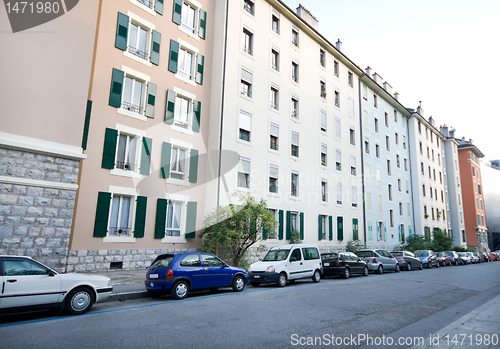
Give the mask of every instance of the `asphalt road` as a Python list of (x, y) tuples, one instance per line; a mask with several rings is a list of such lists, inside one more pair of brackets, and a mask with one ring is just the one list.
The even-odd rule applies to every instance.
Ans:
[[(273, 286), (247, 287), (242, 293), (234, 293), (228, 289), (214, 294), (198, 293), (182, 301), (174, 301), (168, 296), (153, 300), (149, 298), (96, 304), (88, 314), (73, 317), (47, 312), (0, 316), (0, 348), (229, 348), (298, 348), (300, 343), (307, 343), (308, 337), (322, 337), (322, 345), (339, 348), (361, 348), (365, 343), (357, 341), (352, 345), (332, 345), (337, 337), (344, 338), (364, 334), (371, 337), (428, 337), (455, 320), (500, 294), (500, 262), (472, 265), (378, 275), (371, 274), (367, 277), (354, 277), (348, 280), (326, 279), (317, 284), (307, 281), (281, 288)], [(392, 346), (396, 348), (407, 348), (412, 346)]]

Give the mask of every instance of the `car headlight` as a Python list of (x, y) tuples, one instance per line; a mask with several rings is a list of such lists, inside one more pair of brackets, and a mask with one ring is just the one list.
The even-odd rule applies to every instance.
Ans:
[(271, 273), (275, 272), (275, 268), (274, 266), (270, 266), (266, 269), (266, 273)]
[(424, 258), (422, 261), (425, 263), (426, 262), (428, 262), (428, 258)]

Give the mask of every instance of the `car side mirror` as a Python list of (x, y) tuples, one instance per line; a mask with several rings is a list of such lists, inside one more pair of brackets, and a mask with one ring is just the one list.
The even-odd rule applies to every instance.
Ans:
[(297, 261), (296, 257), (291, 257), (290, 260), (292, 262)]
[(54, 277), (55, 275), (53, 271), (49, 270), (48, 269), (47, 274), (49, 277)]

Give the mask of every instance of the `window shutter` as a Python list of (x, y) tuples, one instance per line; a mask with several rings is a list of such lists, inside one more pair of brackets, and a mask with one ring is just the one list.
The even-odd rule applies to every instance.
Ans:
[(142, 196), (138, 196), (136, 202), (136, 211), (135, 220), (134, 233), (134, 237), (139, 238), (145, 237), (144, 236), (146, 216), (147, 201), (147, 197)]
[(114, 129), (106, 128), (103, 148), (103, 152), (102, 163), (101, 167), (107, 169), (114, 169), (114, 165), (116, 148), (117, 139), (118, 135), (118, 131)]
[(179, 25), (181, 24), (182, 12), (182, 8), (183, 0), (174, 0), (173, 9), (173, 14), (172, 21), (177, 24)]
[(186, 232), (185, 237), (186, 239), (191, 238), (195, 238), (196, 232), (196, 222), (197, 206), (197, 202), (188, 202), (187, 205), (186, 226)]
[(337, 217), (337, 238), (339, 241), (343, 241), (343, 217)]
[(193, 107), (194, 117), (192, 127), (192, 131), (195, 132), (199, 132), (200, 130), (201, 109), (201, 102), (194, 100), (193, 103)]
[(197, 67), (195, 79), (196, 83), (203, 85), (203, 81), (204, 63), (204, 56), (198, 53), (197, 56)]
[(291, 239), (291, 213), (292, 212), (288, 211), (286, 213), (286, 224), (287, 222), (286, 229), (286, 239), (289, 240)]
[(168, 70), (174, 73), (177, 73), (178, 61), (179, 45), (180, 44), (175, 41), (171, 39), (170, 42), (170, 48), (169, 61)]
[(175, 92), (171, 90), (167, 90), (166, 110), (165, 115), (165, 122), (169, 124), (173, 124), (174, 120), (175, 102), (176, 94)]
[(377, 235), (376, 233), (377, 241), (381, 240), (380, 239), (380, 225), (377, 221), (376, 225), (377, 229)]
[(152, 139), (144, 137), (142, 139), (143, 146), (142, 149), (141, 157), (140, 170), (140, 174), (147, 175), (151, 174), (150, 173), (151, 156), (152, 144)]
[(161, 15), (163, 15), (164, 1), (165, 0), (157, 0), (155, 1), (155, 5), (154, 7), (155, 11)]
[(115, 47), (121, 50), (126, 51), (127, 49), (127, 39), (129, 22), (129, 18), (128, 16), (124, 14), (119, 12), (118, 14), (117, 29), (116, 34)]
[(190, 159), (189, 178), (189, 182), (191, 183), (195, 183), (197, 182), (198, 164), (198, 150), (192, 149), (191, 148), (190, 155)]
[(107, 234), (107, 229), (109, 214), (109, 210), (111, 202), (111, 193), (105, 192), (99, 192), (98, 195), (95, 220), (93, 235), (95, 237), (105, 237)]
[(329, 239), (330, 241), (333, 240), (333, 225), (332, 216), (329, 216)]
[(284, 223), (283, 210), (279, 210), (278, 213), (278, 225), (279, 223), (278, 230), (278, 236), (279, 240), (282, 240), (283, 238), (283, 231)]
[(163, 142), (162, 149), (161, 165), (160, 174), (162, 178), (169, 178), (170, 166), (171, 153), (171, 149), (172, 147), (170, 143)]
[(124, 77), (124, 72), (117, 69), (113, 68), (111, 85), (109, 101), (109, 105), (112, 106), (119, 108), (121, 107), (122, 93), (122, 89)]
[(402, 225), (398, 225), (399, 240), (401, 242), (402, 241), (401, 226)]
[(359, 240), (358, 229), (358, 219), (354, 218), (353, 219), (353, 240)]
[(302, 211), (300, 214), (300, 237), (303, 241), (304, 237), (304, 214)]
[(322, 239), (322, 215), (318, 215), (318, 240), (321, 241)]
[(152, 30), (152, 40), (150, 56), (150, 62), (156, 65), (159, 65), (160, 54), (161, 38), (161, 34), (155, 30)]
[(157, 239), (161, 239), (165, 237), (166, 216), (167, 200), (165, 199), (157, 199), (157, 209), (156, 214), (155, 229), (154, 238)]
[(205, 39), (206, 29), (206, 20), (207, 16), (206, 11), (202, 10), (204, 9), (199, 9), (199, 26), (198, 35), (201, 39)]
[(156, 84), (149, 82), (147, 88), (147, 95), (145, 112), (145, 116), (146, 116), (150, 118), (154, 118), (155, 104), (155, 100), (156, 96), (157, 88)]
[(88, 134), (90, 121), (92, 105), (92, 101), (88, 99), (87, 103), (85, 117), (83, 134), (82, 139), (82, 150), (86, 150), (88, 138)]
[(387, 241), (387, 234), (386, 225), (387, 224), (383, 223), (384, 237), (384, 241)]

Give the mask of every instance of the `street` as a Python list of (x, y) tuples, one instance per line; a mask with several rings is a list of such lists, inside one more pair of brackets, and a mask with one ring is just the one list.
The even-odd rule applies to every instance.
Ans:
[[(53, 312), (47, 312), (0, 316), (0, 347), (5, 348), (263, 348), (291, 348), (306, 344), (307, 337), (319, 337), (323, 338), (357, 336), (361, 333), (371, 337), (427, 337), (500, 294), (500, 262), (481, 264), (378, 275), (371, 274), (367, 277), (356, 277), (346, 280), (336, 278), (323, 280), (318, 285), (306, 280), (281, 288), (272, 285), (255, 288), (248, 286), (240, 293), (223, 290), (213, 294), (206, 292), (195, 294), (182, 301), (174, 301), (169, 295), (155, 300), (150, 298), (96, 304), (87, 315), (72, 317)], [(367, 343), (356, 342), (335, 347), (359, 348)], [(392, 347), (409, 348), (413, 345)]]

